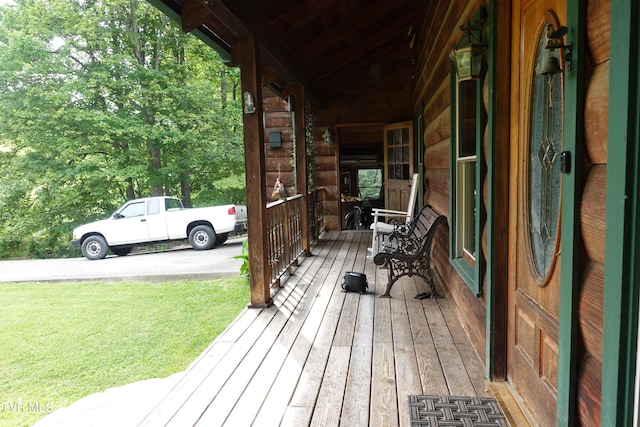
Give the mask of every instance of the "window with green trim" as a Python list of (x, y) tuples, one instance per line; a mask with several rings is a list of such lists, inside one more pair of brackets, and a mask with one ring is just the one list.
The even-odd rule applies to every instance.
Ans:
[(483, 169), (482, 147), (484, 123), (484, 115), (482, 101), (482, 80), (458, 80), (453, 63), (451, 77), (452, 99), (451, 112), (451, 154), (450, 245), (450, 262), (475, 294), (480, 295), (482, 287), (483, 262), (481, 249), (482, 203), (481, 173)]

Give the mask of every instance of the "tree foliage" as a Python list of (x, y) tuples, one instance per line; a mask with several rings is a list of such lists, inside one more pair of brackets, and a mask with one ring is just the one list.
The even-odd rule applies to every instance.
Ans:
[(14, 5), (0, 6), (0, 257), (18, 253), (26, 248), (33, 257), (53, 251), (56, 256), (69, 246), (71, 228), (79, 223), (105, 216), (127, 199), (152, 195), (172, 194), (181, 197), (186, 206), (244, 202), (244, 165), (238, 71), (223, 64), (214, 51), (191, 35), (184, 34), (173, 21), (143, 0), (16, 0)]

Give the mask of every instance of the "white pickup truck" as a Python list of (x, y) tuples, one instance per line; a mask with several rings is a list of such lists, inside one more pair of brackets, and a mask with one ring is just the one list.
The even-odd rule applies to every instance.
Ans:
[(245, 205), (228, 205), (198, 208), (184, 208), (180, 199), (169, 197), (151, 197), (128, 201), (109, 218), (80, 226), (74, 229), (72, 244), (74, 248), (82, 250), (82, 254), (89, 260), (103, 259), (110, 249), (115, 255), (123, 256), (129, 254), (134, 246), (153, 242), (188, 239), (192, 247), (197, 250), (207, 250), (224, 243), (231, 231), (242, 231), (247, 229), (247, 214)]

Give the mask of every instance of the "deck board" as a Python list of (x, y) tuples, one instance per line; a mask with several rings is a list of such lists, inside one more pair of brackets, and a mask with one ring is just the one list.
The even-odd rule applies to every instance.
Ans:
[[(266, 356), (263, 362), (243, 393), (237, 399), (237, 403), (224, 423), (231, 426), (249, 425), (253, 422), (260, 408), (256, 405), (250, 405), (255, 398), (261, 401), (266, 399), (269, 389), (265, 384), (273, 384), (276, 378), (280, 372), (285, 372), (288, 365), (284, 364), (311, 310), (313, 300), (306, 297), (316, 294), (322, 279), (316, 274), (308, 284), (305, 290), (305, 297), (296, 308), (296, 320), (289, 322), (282, 331), (276, 343)], [(296, 277), (306, 277), (301, 274)], [(312, 276), (312, 272), (306, 276)], [(297, 287), (301, 286), (299, 281)], [(322, 261), (321, 257), (318, 261)]]
[[(429, 289), (422, 279), (403, 278), (394, 285), (391, 299), (378, 298), (386, 287), (387, 271), (376, 267), (366, 256), (371, 239), (370, 232), (325, 233), (319, 244), (313, 248), (313, 256), (304, 258), (273, 296), (274, 306), (266, 309), (247, 309), (201, 354), (175, 386), (148, 415), (142, 424), (149, 426), (227, 425), (232, 426), (409, 426), (407, 395), (414, 394), (491, 395), (483, 379), (482, 363), (471, 347), (447, 299), (416, 300), (415, 295)], [(343, 293), (340, 285), (345, 271), (365, 272), (369, 282), (370, 294)]]

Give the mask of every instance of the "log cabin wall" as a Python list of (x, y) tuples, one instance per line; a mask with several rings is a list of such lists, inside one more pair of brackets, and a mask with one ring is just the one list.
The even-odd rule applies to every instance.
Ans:
[[(424, 121), (424, 143), (425, 187), (424, 202), (433, 206), (435, 210), (449, 217), (450, 179), (450, 142), (451, 132), (450, 113), (451, 101), (450, 72), (451, 68), (449, 54), (463, 34), (458, 29), (478, 11), (480, 7), (487, 7), (488, 1), (441, 0), (429, 2), (425, 10), (422, 31), (417, 37), (416, 58), (417, 67), (415, 79), (414, 100), (416, 106), (424, 105), (423, 113)], [(449, 263), (449, 241), (448, 230), (445, 226), (436, 233), (432, 255), (437, 283), (455, 307), (461, 322), (476, 350), (482, 358), (485, 353), (485, 304), (484, 297), (474, 295), (464, 281)]]
[(580, 222), (584, 244), (583, 263), (583, 274), (580, 281), (579, 318), (582, 353), (579, 358), (578, 399), (578, 413), (582, 425), (599, 425), (601, 417), (601, 382), (603, 351), (603, 327), (605, 251), (605, 218), (608, 128), (610, 36), (611, 5), (609, 0), (588, 0), (587, 5), (587, 46), (585, 82), (586, 97), (584, 111), (584, 140), (586, 157), (583, 162), (585, 180), (582, 198), (580, 205)]
[[(584, 246), (582, 256), (584, 268), (581, 279), (579, 314), (581, 346), (577, 403), (581, 425), (599, 425), (601, 413), (601, 389), (603, 326), (605, 218), (607, 154), (610, 11), (610, 2), (606, 0), (588, 0), (587, 5), (587, 60), (584, 86), (586, 93), (584, 116), (584, 135), (586, 158), (575, 167), (583, 167), (585, 179), (581, 203), (580, 221)], [(414, 95), (415, 105), (424, 105), (425, 183), (424, 200), (438, 211), (449, 216), (450, 181), (450, 65), (448, 53), (460, 37), (459, 27), (481, 7), (486, 7), (488, 2), (442, 1), (430, 2), (424, 15), (423, 32), (418, 36), (416, 83)], [(433, 255), (438, 283), (456, 308), (461, 322), (479, 354), (485, 353), (485, 301), (483, 296), (476, 297), (448, 262), (448, 234), (443, 228), (436, 237)], [(484, 92), (486, 109), (488, 88), (485, 83)], [(486, 248), (486, 233), (483, 233), (483, 248)], [(484, 197), (486, 206), (487, 190), (485, 182)], [(485, 153), (487, 140), (485, 132)]]
[[(265, 145), (266, 186), (265, 190), (267, 195), (267, 199), (271, 201), (271, 196), (276, 179), (279, 175), (281, 181), (285, 186), (289, 196), (296, 194), (294, 169), (293, 165), (294, 161), (294, 148), (292, 118), (288, 101), (275, 94), (267, 88), (263, 88), (263, 104), (265, 133)], [(277, 148), (271, 148), (269, 141), (269, 132), (280, 132), (281, 142), (281, 147)]]

